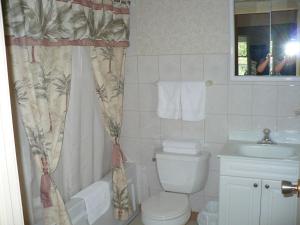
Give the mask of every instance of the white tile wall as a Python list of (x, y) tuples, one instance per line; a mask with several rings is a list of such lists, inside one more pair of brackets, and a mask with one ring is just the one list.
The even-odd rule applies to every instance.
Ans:
[(204, 121), (197, 122), (193, 122), (183, 121), (182, 124), (182, 138), (187, 139), (193, 139), (198, 140), (202, 142), (204, 142), (205, 130)]
[(253, 116), (252, 125), (252, 130), (258, 130), (260, 131), (264, 129), (264, 128), (268, 128), (274, 131), (275, 130), (277, 130), (277, 122), (276, 117), (268, 116)]
[(127, 138), (127, 137), (121, 139), (121, 145), (123, 150), (126, 154), (127, 161), (128, 160), (136, 162), (139, 162), (141, 157), (142, 152), (140, 151), (141, 147), (140, 139), (138, 138)]
[(229, 133), (231, 131), (242, 131), (251, 130), (252, 126), (252, 117), (250, 116), (242, 115), (238, 115), (232, 114), (228, 116), (229, 129)]
[(252, 109), (252, 86), (250, 85), (230, 85), (229, 88), (229, 113), (233, 114), (250, 115), (251, 115)]
[(153, 164), (152, 158), (154, 157), (155, 152), (159, 151), (161, 147), (161, 143), (160, 139), (141, 139), (140, 142), (140, 152), (141, 156), (140, 161), (143, 165), (149, 165)]
[(206, 80), (212, 80), (214, 83), (219, 84), (227, 84), (228, 78), (228, 69), (229, 71), (228, 65), (229, 59), (227, 54), (213, 54), (211, 55), (205, 55), (204, 58), (204, 75)]
[(156, 56), (139, 56), (138, 59), (138, 63), (139, 81), (142, 83), (152, 83), (159, 80), (158, 60), (158, 57)]
[(209, 142), (218, 143), (224, 143), (227, 141), (228, 137), (228, 124), (227, 115), (208, 115), (205, 120), (205, 141)]
[(123, 123), (121, 135), (125, 137), (129, 137), (138, 138), (140, 134), (140, 128), (141, 130), (140, 123), (140, 119), (139, 112), (135, 111), (124, 111), (123, 114)]
[(135, 111), (139, 110), (139, 91), (138, 87), (139, 87), (137, 83), (125, 83), (124, 90), (124, 110), (135, 110)]
[[(229, 32), (227, 20), (228, 16), (228, 0), (221, 0), (205, 1), (191, 0), (188, 5), (184, 1), (176, 0), (150, 1), (144, 0), (138, 0), (132, 11), (133, 19), (131, 29), (131, 46), (128, 50), (125, 68), (125, 81), (124, 118), (121, 141), (124, 150), (129, 159), (137, 162), (145, 167), (150, 191), (153, 194), (161, 190), (155, 165), (152, 161), (154, 152), (159, 149), (164, 138), (194, 138), (204, 143), (203, 148), (211, 153), (209, 174), (208, 181), (204, 190), (191, 196), (192, 209), (196, 211), (203, 209), (206, 201), (218, 199), (219, 162), (217, 156), (226, 142), (230, 131), (243, 130), (261, 130), (266, 127), (276, 130), (300, 130), (300, 117), (296, 117), (294, 111), (300, 108), (300, 86), (293, 85), (289, 82), (237, 82), (229, 80)], [(157, 99), (157, 87), (156, 82), (159, 80), (192, 80), (199, 81), (213, 80), (213, 86), (207, 87), (206, 120), (198, 122), (189, 122), (161, 119), (156, 115)]]
[(257, 115), (276, 116), (277, 114), (277, 104), (278, 100), (277, 93), (277, 86), (258, 85), (253, 87), (253, 103), (252, 114)]
[(156, 112), (140, 112), (140, 133), (142, 138), (160, 138), (161, 136), (161, 132), (160, 134), (161, 129), (161, 125), (160, 120), (157, 115)]
[(209, 113), (227, 114), (228, 102), (228, 89), (226, 85), (214, 85), (208, 88), (207, 89), (207, 93), (206, 112)]
[(160, 80), (181, 80), (181, 66), (180, 61), (181, 63), (180, 55), (165, 55), (163, 56), (159, 56), (159, 68)]
[(139, 86), (139, 94), (136, 96), (140, 98), (140, 111), (156, 111), (157, 107), (158, 95), (157, 85), (152, 83), (144, 84), (141, 83)]
[(130, 83), (138, 83), (138, 64), (137, 57), (135, 56), (128, 56), (126, 57), (125, 66), (125, 72), (126, 76), (125, 79), (125, 83), (129, 82)]
[(182, 133), (182, 124), (181, 120), (161, 119), (161, 135), (162, 139), (177, 139), (181, 137)]
[(294, 112), (295, 109), (299, 108), (300, 104), (300, 87), (298, 86), (279, 86), (278, 89), (278, 116), (294, 116), (295, 113)]
[(201, 55), (182, 55), (181, 58), (181, 77), (185, 79), (186, 80), (192, 81), (195, 80), (203, 80), (204, 76), (203, 60), (203, 56)]

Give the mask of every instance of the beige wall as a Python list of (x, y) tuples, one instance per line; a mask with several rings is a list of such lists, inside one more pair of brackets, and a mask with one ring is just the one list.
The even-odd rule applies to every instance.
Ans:
[[(275, 130), (300, 130), (300, 117), (294, 117), (294, 110), (300, 107), (300, 86), (290, 86), (286, 83), (275, 83), (231, 82), (229, 78), (229, 51), (230, 45), (229, 38), (229, 0), (163, 0), (157, 1), (137, 0), (132, 3), (131, 18), (131, 46), (128, 50), (126, 65), (124, 119), (122, 138), (123, 148), (129, 160), (137, 161), (144, 168), (143, 172), (147, 176), (151, 193), (155, 193), (161, 189), (157, 176), (155, 165), (151, 160), (155, 150), (160, 147), (162, 140), (166, 138), (194, 138), (204, 142), (204, 149), (212, 153), (208, 183), (203, 191), (192, 196), (193, 211), (200, 210), (208, 200), (218, 198), (218, 181), (219, 169), (218, 160), (216, 156), (227, 141), (229, 132), (239, 130), (261, 130), (265, 127)], [(199, 122), (186, 122), (179, 120), (168, 120), (158, 118), (156, 114), (157, 98), (157, 89), (156, 80), (212, 80), (215, 84), (207, 89), (206, 120)]]

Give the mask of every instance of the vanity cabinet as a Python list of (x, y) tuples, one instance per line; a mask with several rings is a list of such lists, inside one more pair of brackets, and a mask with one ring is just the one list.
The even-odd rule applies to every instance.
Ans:
[(261, 192), (259, 188), (261, 185), (259, 179), (242, 178), (225, 176), (221, 176), (220, 183), (220, 211), (219, 218), (220, 216), (220, 221), (219, 225), (259, 225), (260, 208), (259, 206), (260, 204)]
[(296, 225), (297, 213), (297, 196), (289, 197), (284, 197), (281, 192), (281, 181), (263, 180), (262, 185), (261, 205), (261, 209), (260, 224), (263, 225), (280, 225), (287, 224)]
[(281, 193), (281, 180), (285, 179), (296, 178), (298, 175), (298, 167), (296, 164), (284, 162), (267, 162), (263, 160), (249, 159), (234, 159), (221, 157), (220, 185), (219, 202), (220, 206), (219, 211), (219, 225), (297, 225), (297, 196), (286, 198)]

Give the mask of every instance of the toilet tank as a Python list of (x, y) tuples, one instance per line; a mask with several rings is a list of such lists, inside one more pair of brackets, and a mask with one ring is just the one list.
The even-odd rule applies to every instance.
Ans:
[(201, 191), (204, 187), (206, 183), (208, 174), (209, 164), (209, 159), (210, 153), (202, 151), (196, 155), (190, 155), (178, 154), (162, 152), (156, 153), (157, 167), (160, 182), (165, 191), (184, 193), (189, 194)]

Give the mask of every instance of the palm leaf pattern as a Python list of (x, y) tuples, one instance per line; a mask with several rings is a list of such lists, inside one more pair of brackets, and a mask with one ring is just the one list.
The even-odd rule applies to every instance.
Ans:
[(111, 137), (115, 138), (115, 140), (118, 140), (119, 136), (120, 138), (121, 128), (121, 124), (116, 121), (115, 122), (113, 118), (108, 118), (108, 127), (110, 134)]
[(96, 88), (96, 93), (101, 100), (103, 102), (107, 102), (108, 100), (108, 98), (105, 86), (103, 85), (101, 85), (101, 87)]
[(62, 75), (59, 75), (54, 79), (53, 84), (55, 86), (56, 90), (59, 95), (60, 96), (64, 95), (68, 95), (69, 91), (70, 91), (71, 83), (71, 75), (66, 76)]
[(111, 97), (111, 98), (115, 98), (121, 96), (123, 96), (124, 92), (124, 81), (116, 76), (113, 75), (112, 77), (113, 81), (113, 86), (112, 93), (113, 93)]
[(87, 13), (82, 9), (75, 11), (72, 21), (74, 25), (74, 34), (75, 38), (81, 39), (87, 36), (91, 39), (95, 40), (100, 39), (108, 41), (116, 40), (120, 40), (122, 37), (127, 36), (128, 28), (125, 22), (122, 18), (114, 19), (112, 13), (106, 13), (103, 10), (99, 20), (98, 18), (97, 13), (94, 9), (89, 9)]
[(34, 155), (37, 154), (41, 154), (45, 156), (47, 156), (49, 151), (51, 151), (51, 143), (47, 142), (43, 130), (38, 128), (34, 129), (30, 127), (27, 127), (27, 133), (30, 146)]
[(68, 105), (69, 101), (69, 95), (71, 87), (71, 75), (64, 76), (62, 73), (61, 75), (59, 75), (54, 79), (53, 84), (55, 88), (57, 93), (58, 93), (58, 96), (65, 96), (66, 98), (66, 105)]
[(18, 104), (23, 104), (27, 102), (28, 100), (28, 90), (30, 87), (29, 81), (25, 80), (18, 80), (14, 82), (14, 87)]
[(113, 188), (113, 204), (115, 208), (123, 210), (128, 210), (130, 207), (130, 202), (128, 196), (128, 188), (126, 185), (124, 188), (120, 189), (119, 190), (116, 186), (118, 185), (114, 185)]
[(131, 206), (130, 199), (128, 191), (128, 186), (126, 180), (125, 182), (121, 182), (122, 178), (121, 180), (118, 180), (122, 177), (123, 178), (125, 177), (124, 170), (123, 168), (113, 168), (113, 205), (115, 209), (115, 215), (117, 219), (122, 219), (127, 218), (127, 217), (131, 211)]
[[(112, 11), (98, 10), (82, 7), (74, 9), (72, 3), (59, 4), (56, 3), (56, 0), (34, 0), (34, 6), (28, 4), (29, 0), (20, 0), (9, 7), (8, 0), (6, 0), (2, 3), (4, 11), (4, 20), (10, 34), (16, 37), (22, 37), (27, 36), (36, 39), (46, 39), (52, 41), (56, 41), (59, 39), (79, 39), (88, 38), (94, 40), (98, 39), (108, 41), (128, 40), (129, 34), (129, 29), (126, 23), (126, 19), (122, 17), (115, 18), (115, 17)], [(121, 3), (122, 7), (124, 7), (124, 3)]]
[(114, 57), (114, 55), (113, 48), (111, 47), (104, 47), (106, 48), (101, 48), (101, 50), (103, 58), (104, 61), (108, 60), (109, 61), (108, 68), (108, 73), (111, 73), (112, 71), (112, 61)]
[(32, 72), (35, 73), (38, 78), (36, 80), (34, 84), (34, 88), (36, 93), (36, 97), (39, 98), (48, 100), (48, 93), (49, 87), (52, 81), (50, 74), (46, 74), (44, 71), (43, 67), (38, 63), (33, 63), (32, 66)]
[[(104, 7), (100, 10), (95, 10), (90, 7), (75, 3), (71, 0), (3, 0), (4, 18), (7, 34), (22, 41), (34, 41), (33, 43), (44, 43), (66, 41), (60, 43), (66, 43), (72, 45), (76, 43), (86, 43), (91, 46), (100, 47), (96, 59), (101, 65), (102, 78), (103, 85), (99, 85), (96, 91), (104, 106), (105, 110), (106, 128), (115, 143), (119, 142), (121, 127), (122, 96), (124, 92), (124, 82), (120, 74), (121, 68), (111, 68), (121, 66), (123, 54), (123, 47), (115, 51), (114, 46), (124, 46), (118, 44), (114, 45), (115, 42), (129, 41), (129, 18), (128, 14), (117, 13)], [(32, 59), (26, 72), (33, 81), (18, 80), (14, 83), (18, 102), (25, 111), (27, 125), (26, 130), (33, 154), (44, 155), (50, 159), (59, 153), (63, 139), (64, 119), (68, 102), (68, 95), (70, 91), (71, 79), (70, 75), (63, 74), (59, 68), (55, 68), (35, 61), (41, 60), (41, 56), (34, 57), (34, 51), (32, 51)], [(114, 168), (113, 173), (116, 179), (113, 185), (113, 203), (120, 220), (128, 217), (131, 211), (131, 205), (124, 172), (121, 168)], [(129, 8), (129, 0), (111, 0), (113, 7)], [(84, 40), (88, 42), (73, 42), (73, 40)], [(40, 106), (46, 107), (41, 111)], [(52, 143), (54, 136), (56, 143)], [(96, 74), (101, 71), (94, 70)], [(34, 116), (30, 116), (31, 110)], [(23, 78), (27, 76), (22, 74)], [(42, 42), (34, 42), (37, 40)]]

